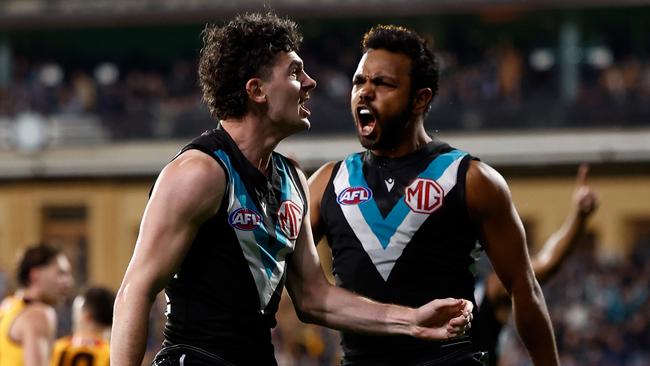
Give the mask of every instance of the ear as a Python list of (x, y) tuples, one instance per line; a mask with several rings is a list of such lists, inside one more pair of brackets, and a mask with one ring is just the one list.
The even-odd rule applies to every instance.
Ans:
[(433, 97), (433, 91), (429, 88), (424, 88), (417, 90), (414, 96), (413, 112), (418, 113), (424, 113), (427, 109), (431, 102)]
[(38, 278), (40, 274), (40, 268), (36, 267), (30, 269), (28, 274), (29, 282), (29, 283), (33, 283), (38, 280)]
[(250, 78), (246, 84), (246, 89), (248, 97), (254, 102), (258, 103), (262, 103), (266, 102), (266, 95), (262, 89), (263, 81), (259, 78)]
[(80, 312), (80, 320), (86, 323), (93, 321), (92, 316), (89, 310), (82, 308)]

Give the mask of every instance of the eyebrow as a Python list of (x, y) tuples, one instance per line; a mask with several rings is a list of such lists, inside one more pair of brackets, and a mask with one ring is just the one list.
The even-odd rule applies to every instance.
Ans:
[(294, 67), (299, 67), (297, 68), (303, 69), (304, 65), (302, 61), (296, 60), (292, 60), (290, 64), (288, 65), (287, 69), (290, 69)]
[(397, 82), (397, 77), (392, 76), (388, 75), (382, 74), (375, 75), (370, 77), (363, 74), (355, 74), (351, 80), (356, 81), (360, 79), (368, 79), (372, 81), (376, 81), (378, 80), (386, 82), (395, 83)]

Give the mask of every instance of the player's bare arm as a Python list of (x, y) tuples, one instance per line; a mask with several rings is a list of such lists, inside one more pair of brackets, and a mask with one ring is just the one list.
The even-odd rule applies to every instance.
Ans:
[(20, 317), (16, 319), (15, 323), (10, 331), (18, 341), (22, 344), (23, 350), (23, 360), (25, 366), (45, 366), (49, 364), (49, 358), (56, 331), (56, 314), (53, 308), (42, 304), (36, 303), (29, 306)]
[(552, 327), (542, 291), (534, 275), (528, 254), (523, 226), (514, 206), (507, 184), (500, 174), (484, 163), (473, 160), (467, 174), (467, 203), (470, 214), (480, 227), (483, 245), (503, 286), (511, 296), (517, 329), (535, 365), (555, 365), (559, 363)]
[(589, 218), (597, 208), (598, 202), (597, 196), (594, 190), (587, 183), (588, 165), (582, 165), (579, 169), (576, 178), (576, 185), (571, 200), (571, 209), (562, 226), (558, 231), (551, 235), (542, 248), (532, 259), (532, 265), (538, 281), (542, 284), (557, 271), (563, 261), (571, 250), (583, 236)]
[(217, 212), (222, 199), (226, 180), (224, 171), (215, 160), (204, 153), (196, 150), (191, 150), (184, 153), (165, 167), (158, 178), (144, 213), (136, 246), (115, 302), (115, 312), (111, 340), (111, 363), (122, 366), (139, 366), (145, 350), (148, 315), (156, 294), (160, 292), (179, 267), (193, 240), (200, 225)]
[[(323, 274), (314, 245), (310, 221), (305, 221), (302, 226), (291, 261), (287, 279), (287, 288), (292, 299), (297, 313), (302, 321), (316, 323), (340, 330), (381, 334), (400, 334), (429, 339), (446, 339), (461, 335), (468, 327), (473, 307), (471, 301), (455, 299), (437, 299), (417, 309), (396, 305), (382, 304), (354, 294), (330, 284)], [(300, 173), (303, 186), (308, 186), (304, 175)], [(311, 183), (318, 181), (317, 174)]]

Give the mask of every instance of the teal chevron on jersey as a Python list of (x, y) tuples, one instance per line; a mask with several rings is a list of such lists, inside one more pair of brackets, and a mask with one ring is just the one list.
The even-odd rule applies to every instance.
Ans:
[[(384, 279), (387, 280), (395, 263), (415, 233), (430, 214), (414, 211), (407, 203), (407, 198), (405, 194), (395, 205), (387, 215), (383, 217), (373, 197), (354, 205), (339, 204), (348, 223)], [(463, 157), (468, 154), (459, 150), (452, 150), (437, 157), (419, 174), (415, 180), (421, 179), (434, 181), (442, 191), (439, 198), (444, 205), (444, 195), (456, 185), (458, 167)], [(351, 187), (360, 187), (371, 190), (363, 174), (361, 154), (354, 154), (347, 157), (340, 166), (334, 180), (334, 188), (337, 195)]]
[[(399, 226), (404, 220), (410, 211), (404, 200), (400, 200), (386, 217), (387, 218), (383, 218), (372, 196), (365, 204), (360, 204), (359, 207), (365, 220), (379, 240), (384, 250), (388, 245), (391, 238)], [(458, 150), (455, 150), (441, 155), (431, 162), (430, 164), (418, 177), (436, 180), (440, 178), (447, 168), (455, 161), (458, 161), (467, 154)], [(356, 187), (360, 186), (369, 189), (368, 185), (363, 175), (362, 168), (362, 161), (359, 154), (355, 154), (345, 159), (345, 165), (349, 173), (349, 183), (350, 187)]]
[[(229, 156), (222, 150), (218, 150), (213, 153), (222, 161), (227, 170), (229, 182), (224, 199), (228, 199), (228, 211), (229, 217), (239, 212), (253, 212), (260, 216), (261, 222), (257, 225), (250, 225), (242, 229), (237, 227), (230, 223), (235, 232), (256, 284), (260, 298), (262, 309), (267, 305), (276, 288), (282, 279), (286, 269), (286, 255), (293, 252), (295, 241), (288, 238), (283, 231), (278, 229), (278, 224), (271, 213), (267, 212), (265, 207), (260, 207), (247, 190), (238, 172), (233, 168)], [(281, 177), (281, 186), (284, 193), (282, 199), (294, 201), (298, 207), (302, 208), (304, 203), (294, 182), (288, 172), (287, 163), (278, 156), (274, 156), (272, 161)], [(251, 213), (251, 217), (255, 214)]]

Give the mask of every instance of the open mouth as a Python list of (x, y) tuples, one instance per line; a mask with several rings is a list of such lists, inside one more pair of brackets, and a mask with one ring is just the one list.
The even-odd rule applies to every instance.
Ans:
[(303, 118), (307, 118), (309, 117), (311, 113), (309, 109), (307, 108), (305, 104), (306, 104), (307, 100), (309, 100), (309, 96), (305, 96), (299, 100), (299, 109), (300, 117)]
[(376, 119), (371, 109), (365, 106), (361, 106), (357, 108), (357, 116), (359, 132), (362, 136), (368, 136), (373, 132), (376, 125)]

